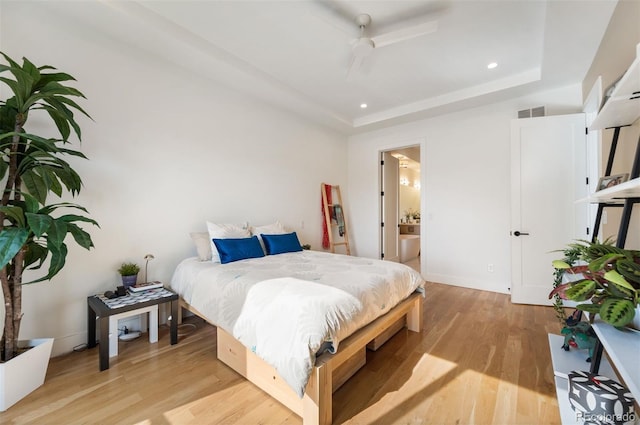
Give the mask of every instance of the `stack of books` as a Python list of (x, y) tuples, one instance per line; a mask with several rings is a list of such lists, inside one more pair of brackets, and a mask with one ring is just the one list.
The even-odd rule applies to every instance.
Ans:
[(129, 291), (134, 292), (134, 293), (157, 288), (162, 288), (163, 286), (162, 282), (156, 281), (151, 282), (139, 283), (128, 287)]

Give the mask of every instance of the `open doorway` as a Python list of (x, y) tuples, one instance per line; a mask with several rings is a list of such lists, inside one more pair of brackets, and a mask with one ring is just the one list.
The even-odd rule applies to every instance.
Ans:
[(397, 148), (380, 152), (380, 213), (381, 217), (380, 252), (380, 259), (404, 263), (419, 271), (420, 267), (421, 225), (421, 180), (420, 145)]

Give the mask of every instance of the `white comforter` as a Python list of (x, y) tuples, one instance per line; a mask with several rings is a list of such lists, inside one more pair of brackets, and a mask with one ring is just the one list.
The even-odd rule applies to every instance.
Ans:
[(424, 291), (424, 281), (419, 273), (402, 264), (314, 251), (302, 251), (222, 264), (209, 262), (200, 262), (195, 258), (186, 259), (177, 266), (170, 286), (188, 303), (206, 316), (207, 320), (231, 334), (273, 367), (298, 394), (302, 396), (315, 360), (315, 355), (327, 342), (331, 351), (337, 350), (340, 341), (388, 311), (416, 290)]

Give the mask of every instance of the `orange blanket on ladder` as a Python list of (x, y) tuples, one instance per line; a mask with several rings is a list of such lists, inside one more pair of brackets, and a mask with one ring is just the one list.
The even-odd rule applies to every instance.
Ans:
[[(322, 221), (323, 229), (322, 246), (325, 250), (330, 248), (330, 243), (329, 236), (328, 232), (331, 230), (327, 228), (327, 222), (325, 216), (325, 211), (323, 201), (322, 192), (321, 195), (321, 199), (322, 217), (323, 217)], [(324, 187), (326, 194), (327, 204), (332, 204), (332, 186), (325, 183)]]

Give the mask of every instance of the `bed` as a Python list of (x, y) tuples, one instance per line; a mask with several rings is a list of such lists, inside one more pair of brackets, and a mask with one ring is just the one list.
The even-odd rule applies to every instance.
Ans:
[(196, 257), (185, 259), (176, 267), (170, 287), (180, 295), (182, 307), (201, 317), (217, 327), (217, 352), (218, 358), (300, 416), (305, 424), (329, 424), (332, 420), (332, 393), (366, 363), (366, 348), (376, 349), (402, 327), (419, 333), (422, 319), (422, 299), (424, 295), (424, 281), (420, 274), (406, 266), (397, 263), (305, 250), (242, 260), (223, 264), (200, 260)]

